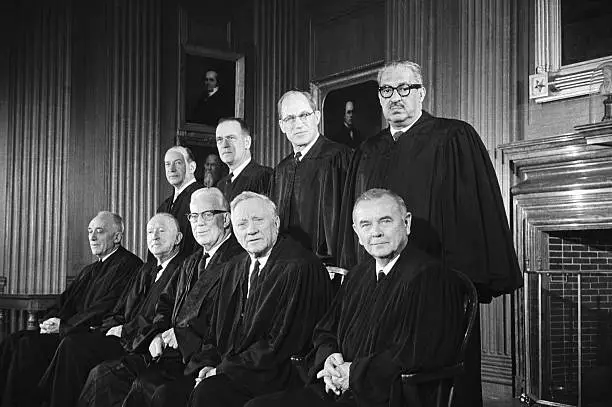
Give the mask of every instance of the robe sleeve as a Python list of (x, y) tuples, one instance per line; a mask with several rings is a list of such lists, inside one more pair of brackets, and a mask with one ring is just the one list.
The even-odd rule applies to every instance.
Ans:
[(442, 242), (444, 263), (465, 273), (477, 286), (481, 302), (490, 302), (492, 296), (509, 293), (523, 284), (504, 207), (497, 178), (487, 152), (479, 136), (469, 124), (457, 121), (456, 128), (451, 130), (453, 136), (439, 147), (435, 159), (440, 170), (437, 175), (439, 187), (437, 204), (440, 207), (433, 209), (431, 222), (438, 231)]
[(313, 334), (314, 354), (314, 361), (308, 372), (311, 380), (315, 377), (317, 372), (321, 370), (327, 357), (332, 354), (340, 352), (337, 335), (338, 329), (338, 325), (344, 299), (345, 292), (350, 273), (349, 273), (337, 293), (329, 309), (316, 326)]
[(464, 334), (464, 317), (463, 300), (465, 291), (464, 287), (455, 274), (437, 268), (423, 271), (405, 288), (394, 312), (397, 317), (396, 332), (387, 333), (399, 338), (383, 350), (364, 357), (356, 357), (352, 362), (349, 379), (349, 386), (356, 395), (368, 405), (379, 405), (388, 402), (394, 381), (399, 379), (399, 373), (415, 372), (431, 370), (454, 363)]
[(142, 267), (133, 282), (127, 286), (119, 301), (118, 301), (113, 309), (104, 319), (101, 329), (104, 332), (112, 327), (125, 324), (126, 322), (137, 309), (139, 303), (146, 294), (148, 279), (148, 274), (152, 270), (148, 267)]
[(86, 307), (79, 312), (75, 313), (65, 320), (62, 319), (60, 326), (60, 332), (64, 335), (78, 329), (86, 329), (101, 325), (104, 317), (109, 311), (113, 309), (125, 287), (133, 277), (135, 269), (139, 267), (141, 262), (131, 267), (123, 261), (110, 269), (105, 271), (106, 274), (101, 286), (93, 287), (89, 287), (90, 290), (95, 290), (93, 295), (88, 302), (90, 306)]
[(177, 294), (178, 288), (184, 268), (188, 261), (186, 261), (174, 274), (170, 279), (168, 283), (161, 293), (158, 300), (155, 311), (155, 315), (151, 329), (151, 332), (159, 333), (169, 329), (172, 325), (172, 316)]
[[(264, 389), (271, 389), (267, 386), (275, 386), (279, 391), (286, 383), (288, 373), (292, 368), (289, 360), (292, 355), (301, 354), (310, 348), (312, 333), (315, 325), (326, 310), (332, 298), (332, 290), (327, 271), (318, 264), (300, 265), (282, 281), (285, 286), (274, 315), (268, 316), (271, 320), (267, 335), (254, 341), (239, 353), (226, 355), (217, 367), (217, 371), (246, 386), (257, 395)], [(255, 320), (264, 316), (254, 315)]]

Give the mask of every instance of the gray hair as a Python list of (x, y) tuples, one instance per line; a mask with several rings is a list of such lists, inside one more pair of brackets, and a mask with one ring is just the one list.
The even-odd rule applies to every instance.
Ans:
[(356, 207), (357, 209), (358, 204), (364, 201), (369, 201), (379, 199), (384, 197), (388, 197), (395, 201), (399, 208), (402, 217), (406, 216), (408, 212), (404, 201), (399, 195), (392, 191), (387, 189), (377, 188), (373, 188), (366, 191), (359, 196), (355, 202), (352, 214), (354, 218)]
[(190, 203), (193, 203), (200, 195), (207, 194), (213, 195), (217, 198), (220, 205), (223, 210), (229, 210), (229, 206), (227, 200), (223, 194), (218, 188), (214, 187), (206, 187), (195, 190), (192, 194)]
[(181, 154), (184, 158), (186, 164), (195, 161), (194, 156), (192, 152), (189, 148), (182, 146), (173, 146), (166, 151), (166, 154), (171, 151), (177, 152)]
[(242, 132), (243, 132), (243, 134), (247, 136), (251, 136), (250, 128), (246, 122), (243, 118), (235, 117), (226, 117), (220, 119), (218, 124), (217, 126), (225, 122), (235, 122), (239, 124)]
[(231, 211), (233, 212), (236, 206), (241, 202), (246, 200), (255, 198), (261, 200), (268, 208), (274, 216), (278, 216), (278, 213), (276, 205), (271, 199), (264, 195), (249, 191), (246, 191), (241, 193), (232, 200), (231, 205)]
[(115, 213), (108, 211), (99, 211), (96, 216), (97, 217), (102, 216), (106, 217), (110, 217), (117, 231), (123, 234), (125, 229), (123, 220), (121, 216)]
[(158, 217), (162, 217), (168, 219), (172, 225), (173, 224), (175, 227), (177, 232), (180, 232), (180, 226), (177, 219), (171, 214), (166, 212), (159, 212), (149, 219), (149, 222), (155, 218)]
[(392, 61), (388, 62), (382, 67), (378, 73), (377, 81), (380, 86), (382, 76), (385, 71), (391, 69), (407, 69), (411, 71), (415, 77), (418, 84), (423, 84), (423, 80), (422, 71), (420, 65), (416, 63), (406, 60), (401, 60), (397, 61)]
[(279, 119), (282, 119), (282, 106), (284, 102), (287, 97), (292, 96), (300, 95), (304, 96), (309, 104), (313, 111), (317, 111), (318, 109), (313, 97), (309, 92), (297, 90), (289, 90), (282, 95), (279, 100), (277, 104), (278, 113)]

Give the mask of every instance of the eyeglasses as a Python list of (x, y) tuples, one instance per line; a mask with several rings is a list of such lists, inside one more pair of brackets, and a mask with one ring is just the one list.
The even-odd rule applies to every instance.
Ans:
[(388, 86), (381, 86), (378, 90), (381, 97), (386, 98), (391, 98), (396, 89), (398, 94), (400, 97), (405, 97), (409, 95), (412, 89), (418, 89), (424, 86), (421, 84), (403, 84), (396, 87)]
[(203, 219), (205, 223), (211, 223), (215, 215), (228, 212), (229, 211), (223, 210), (208, 210), (210, 211), (205, 211), (198, 213), (190, 213), (186, 214), (187, 217), (190, 223), (195, 223), (201, 218)]
[(304, 112), (298, 115), (299, 116), (291, 115), (285, 117), (285, 118), (281, 119), (282, 122), (289, 125), (294, 125), (296, 122), (298, 118), (303, 122), (308, 119), (308, 118), (314, 114), (314, 110), (310, 112)]

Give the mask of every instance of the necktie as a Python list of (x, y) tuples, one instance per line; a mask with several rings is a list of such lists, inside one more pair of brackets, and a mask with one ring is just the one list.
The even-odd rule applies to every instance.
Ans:
[(162, 273), (161, 274), (162, 266), (160, 263), (155, 269), (154, 274), (155, 272), (155, 277), (154, 282), (155, 282), (161, 277)]
[(383, 271), (379, 271), (377, 274), (377, 282), (379, 282), (383, 280), (386, 276), (384, 272)]
[(207, 260), (210, 256), (208, 252), (204, 252), (204, 254), (203, 254), (199, 264), (198, 265), (198, 278), (202, 275), (205, 270), (207, 266), (206, 261), (207, 263)]
[(301, 152), (297, 152), (296, 154), (295, 152), (294, 160), (295, 158), (295, 162), (297, 165), (300, 161), (302, 156)]
[(233, 172), (230, 172), (229, 175), (229, 180), (231, 184), (233, 181), (233, 176), (234, 178)]
[(253, 270), (250, 277), (249, 284), (249, 292), (248, 290), (249, 295), (255, 291), (256, 285), (258, 281), (259, 267), (260, 265), (258, 260), (256, 260), (254, 266)]

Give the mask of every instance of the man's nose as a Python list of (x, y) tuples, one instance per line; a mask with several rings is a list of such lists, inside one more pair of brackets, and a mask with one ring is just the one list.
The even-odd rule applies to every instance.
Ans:
[(399, 94), (398, 90), (396, 89), (394, 89), (392, 94), (390, 98), (389, 97), (390, 101), (398, 101), (402, 99), (402, 98)]

